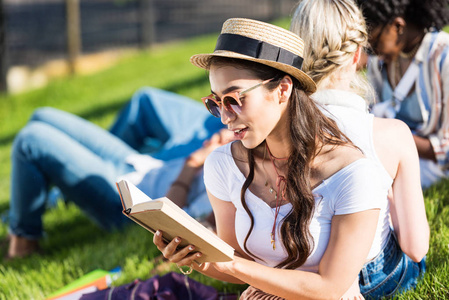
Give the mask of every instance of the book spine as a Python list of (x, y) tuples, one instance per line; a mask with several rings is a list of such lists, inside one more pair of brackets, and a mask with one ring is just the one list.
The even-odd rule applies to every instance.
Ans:
[(125, 213), (127, 211), (124, 211), (125, 215), (134, 221), (134, 222), (138, 223), (138, 224), (152, 233), (155, 234), (155, 230), (151, 228), (147, 225), (142, 222), (136, 218), (135, 218), (130, 215)]
[[(116, 186), (119, 194), (122, 205), (122, 207), (126, 207), (125, 206), (123, 199), (122, 193), (120, 188), (119, 183), (116, 182)], [(126, 208), (128, 209), (124, 209), (123, 212), (124, 214), (129, 215), (131, 212), (131, 208)]]

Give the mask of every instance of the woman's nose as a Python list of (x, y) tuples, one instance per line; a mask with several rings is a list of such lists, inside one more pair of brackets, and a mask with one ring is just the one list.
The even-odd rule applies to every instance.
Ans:
[(222, 106), (221, 113), (221, 120), (223, 124), (228, 125), (230, 121), (234, 120), (236, 118), (236, 114), (232, 112), (229, 111), (223, 107)]

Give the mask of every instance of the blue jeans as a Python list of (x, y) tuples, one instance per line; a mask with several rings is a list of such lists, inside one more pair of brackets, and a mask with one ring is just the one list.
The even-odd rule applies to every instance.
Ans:
[(43, 108), (36, 110), (28, 123), (17, 135), (12, 146), (11, 196), (9, 218), (10, 233), (32, 239), (40, 238), (43, 234), (42, 217), (45, 210), (45, 203), (50, 185), (55, 185), (62, 191), (64, 198), (75, 203), (93, 220), (102, 228), (109, 229), (120, 227), (128, 219), (122, 215), (122, 207), (115, 183), (118, 176), (134, 171), (133, 167), (125, 162), (126, 157), (139, 151), (148, 139), (153, 141), (155, 154), (162, 158), (186, 156), (201, 146), (203, 141), (208, 138), (222, 126), (219, 119), (214, 118), (198, 103), (175, 94), (155, 89), (146, 88), (137, 92), (119, 116), (112, 129), (114, 134), (74, 115), (52, 108)]
[(141, 153), (149, 153), (155, 158), (163, 160), (168, 160), (187, 156), (195, 150), (200, 148), (205, 140), (211, 137), (213, 133), (224, 127), (220, 119), (212, 116), (202, 104), (198, 102), (194, 102), (189, 98), (165, 91), (152, 88), (144, 88), (135, 93), (128, 105), (124, 108), (112, 127), (110, 128), (110, 132), (117, 136), (129, 145)]
[(359, 275), (359, 284), (361, 292), (366, 299), (379, 299), (382, 297), (392, 297), (415, 287), (419, 279), (425, 272), (425, 258), (419, 263), (412, 261), (400, 248), (393, 232), (391, 232), (387, 244), (375, 259), (365, 264)]

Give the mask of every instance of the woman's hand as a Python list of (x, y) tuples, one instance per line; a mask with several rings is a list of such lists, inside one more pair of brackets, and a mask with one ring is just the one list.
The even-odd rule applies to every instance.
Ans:
[(162, 252), (163, 256), (171, 262), (177, 264), (178, 267), (184, 266), (188, 266), (192, 267), (194, 260), (199, 258), (203, 255), (199, 252), (195, 252), (195, 248), (193, 245), (189, 245), (183, 248), (179, 249), (178, 248), (181, 243), (181, 238), (177, 237), (172, 240), (168, 244), (164, 242), (162, 236), (162, 232), (158, 230), (154, 235), (153, 240), (154, 243), (161, 252)]

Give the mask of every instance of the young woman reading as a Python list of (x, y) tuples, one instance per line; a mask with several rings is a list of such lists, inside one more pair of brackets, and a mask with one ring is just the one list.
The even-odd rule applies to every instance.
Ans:
[(238, 141), (222, 146), (210, 154), (205, 165), (205, 182), (215, 215), (218, 235), (237, 250), (231, 262), (197, 264), (193, 261), (202, 253), (197, 253), (193, 244), (177, 251), (181, 236), (165, 244), (159, 231), (154, 235), (154, 243), (167, 259), (179, 266), (188, 266), (214, 278), (236, 283), (247, 283), (251, 287), (243, 293), (242, 299), (258, 299), (262, 297), (300, 299), (340, 298), (351, 286), (364, 263), (379, 254), (371, 249), (382, 204), (388, 192), (388, 186), (381, 181), (379, 166), (369, 159), (340, 132), (336, 124), (322, 113), (309, 96), (316, 88), (314, 83), (301, 69), (303, 42), (299, 37), (284, 29), (266, 23), (245, 19), (231, 19), (225, 22), (214, 53), (196, 55), (191, 58), (192, 64), (208, 70), (212, 94), (203, 100), (210, 112), (221, 119), (234, 134)]

